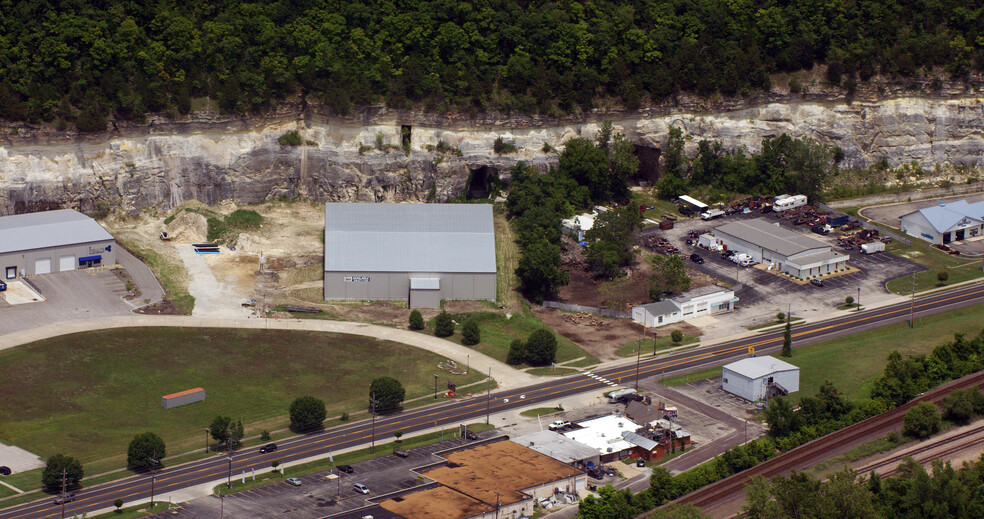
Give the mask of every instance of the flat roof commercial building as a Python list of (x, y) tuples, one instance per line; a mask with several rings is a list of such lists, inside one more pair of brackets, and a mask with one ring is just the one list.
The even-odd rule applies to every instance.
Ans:
[(441, 300), (496, 300), (496, 267), (494, 230), (491, 204), (423, 204), (327, 203), (325, 211), (325, 228), (324, 299), (329, 300), (405, 300), (412, 307), (439, 307)]
[(42, 212), (0, 217), (0, 271), (5, 279), (14, 279), (20, 276), (29, 276), (76, 270), (76, 269), (116, 264), (114, 237), (93, 219), (72, 209), (62, 209)]
[(773, 224), (762, 218), (752, 220), (738, 221), (717, 227), (713, 232), (715, 238), (728, 250), (733, 250), (747, 254), (754, 260), (794, 277), (804, 279), (825, 275), (845, 269), (849, 256), (832, 250), (831, 246), (803, 234), (783, 228), (777, 224)]
[(598, 464), (599, 460), (599, 452), (595, 449), (551, 430), (545, 430), (510, 439), (513, 442), (567, 464), (574, 465), (590, 462)]
[(942, 200), (936, 205), (924, 208), (900, 216), (900, 229), (905, 233), (925, 240), (935, 244), (945, 244), (955, 241), (960, 241), (981, 236), (984, 232), (984, 201), (975, 203), (969, 203), (964, 200), (960, 200), (948, 203)]
[(669, 297), (661, 301), (633, 307), (632, 312), (633, 320), (647, 327), (657, 327), (698, 317), (734, 310), (739, 299), (735, 296), (734, 291), (714, 285), (709, 285)]
[(785, 395), (799, 390), (799, 367), (770, 356), (746, 358), (723, 366), (722, 377), (722, 389), (739, 397), (751, 402), (767, 399), (776, 395)]

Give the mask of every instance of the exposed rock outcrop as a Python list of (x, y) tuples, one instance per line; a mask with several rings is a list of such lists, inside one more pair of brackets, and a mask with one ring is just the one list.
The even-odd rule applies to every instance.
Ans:
[[(424, 114), (364, 113), (359, 120), (328, 118), (297, 107), (265, 118), (241, 119), (198, 114), (187, 122), (158, 121), (122, 128), (107, 134), (71, 138), (21, 127), (17, 135), (9, 131), (0, 137), (0, 215), (60, 206), (73, 206), (92, 213), (115, 207), (130, 211), (151, 208), (169, 209), (194, 198), (210, 205), (226, 198), (248, 204), (274, 198), (295, 198), (319, 201), (357, 201), (444, 200), (458, 196), (465, 188), (472, 171), (491, 166), (503, 177), (517, 161), (526, 161), (544, 170), (557, 162), (556, 152), (544, 153), (544, 143), (558, 149), (572, 136), (594, 137), (603, 119), (608, 119), (634, 143), (647, 148), (659, 148), (665, 141), (669, 126), (681, 126), (692, 149), (700, 139), (720, 140), (728, 147), (743, 147), (756, 152), (763, 138), (781, 135), (808, 136), (843, 149), (848, 167), (864, 167), (883, 158), (893, 165), (915, 161), (924, 167), (945, 163), (960, 165), (978, 164), (984, 151), (984, 100), (977, 96), (945, 99), (899, 98), (867, 103), (800, 101), (765, 104), (716, 113), (657, 113), (605, 116), (586, 122), (559, 124), (540, 119), (454, 120)], [(277, 138), (296, 128), (308, 145), (297, 147), (279, 146)], [(493, 152), (493, 141), (500, 136), (518, 146), (518, 152), (500, 157)], [(461, 150), (461, 157), (427, 150), (441, 141)], [(410, 125), (410, 155), (402, 151), (403, 125)]]

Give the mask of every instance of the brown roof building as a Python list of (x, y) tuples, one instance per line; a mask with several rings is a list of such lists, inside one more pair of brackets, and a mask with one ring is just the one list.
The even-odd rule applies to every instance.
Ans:
[(435, 453), (447, 462), (414, 470), (426, 481), (437, 483), (441, 486), (388, 499), (380, 503), (381, 507), (409, 519), (468, 519), (489, 514), (493, 518), (497, 511), (500, 517), (514, 512), (532, 514), (535, 501), (553, 496), (558, 489), (563, 493), (574, 493), (586, 485), (586, 477), (583, 471), (510, 441), (495, 442)]

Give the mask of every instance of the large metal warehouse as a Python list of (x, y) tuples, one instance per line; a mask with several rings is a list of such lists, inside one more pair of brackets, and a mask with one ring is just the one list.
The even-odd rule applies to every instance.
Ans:
[(496, 300), (496, 260), (492, 206), (487, 204), (444, 204), (326, 203), (325, 228), (324, 299), (329, 300), (405, 300), (412, 307), (437, 308), (442, 300)]
[(0, 265), (5, 279), (14, 279), (20, 276), (29, 276), (116, 264), (113, 236), (90, 217), (71, 209), (42, 212), (0, 217)]
[(734, 250), (748, 254), (756, 261), (798, 278), (808, 278), (827, 274), (845, 269), (849, 256), (832, 250), (831, 246), (802, 234), (781, 227), (762, 218), (734, 222), (718, 227), (713, 231), (714, 237), (730, 250)]

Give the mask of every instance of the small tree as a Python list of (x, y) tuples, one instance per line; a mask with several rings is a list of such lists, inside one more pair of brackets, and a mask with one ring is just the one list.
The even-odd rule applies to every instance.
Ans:
[(946, 419), (955, 423), (962, 424), (968, 423), (975, 416), (974, 401), (974, 392), (979, 393), (979, 391), (974, 389), (964, 390), (957, 389), (952, 391), (943, 398), (942, 403), (943, 414)]
[(854, 299), (853, 296), (849, 296), (851, 295), (845, 297), (845, 303), (846, 305), (850, 305), (854, 303)]
[(240, 442), (244, 436), (244, 429), (240, 418), (235, 424), (231, 424), (229, 430), (229, 440), (228, 444), (230, 449), (236, 447)]
[(784, 321), (786, 317), (785, 313), (783, 312), (778, 312), (776, 315), (776, 320), (779, 321)]
[(276, 472), (279, 465), (280, 465), (280, 461), (275, 459), (271, 462), (271, 466), (273, 470), (273, 472)]
[(671, 339), (674, 343), (678, 343), (682, 342), (683, 338), (683, 333), (679, 330), (673, 330), (671, 333)]
[(325, 402), (312, 396), (303, 396), (294, 400), (289, 409), (291, 428), (295, 430), (308, 430), (320, 427), (327, 416)]
[(450, 314), (443, 310), (435, 319), (435, 335), (438, 337), (448, 337), (454, 334), (454, 324)]
[(123, 499), (121, 498), (117, 498), (113, 503), (116, 508), (117, 508), (116, 512), (121, 512), (120, 508), (121, 509), (124, 503)]
[(60, 454), (55, 454), (47, 460), (46, 466), (42, 473), (42, 484), (48, 491), (55, 492), (60, 492), (62, 488), (62, 481), (63, 469), (65, 472), (65, 487), (68, 489), (73, 489), (78, 487), (81, 480), (84, 476), (84, 471), (81, 462), (77, 459), (73, 457)]
[(405, 397), (405, 389), (399, 381), (389, 376), (383, 376), (373, 380), (370, 385), (370, 406), (374, 406), (375, 410), (384, 412), (399, 409)]
[(903, 422), (903, 430), (904, 434), (920, 439), (928, 437), (935, 433), (939, 430), (941, 423), (940, 413), (934, 404), (927, 402), (920, 402), (906, 413)]
[(165, 443), (157, 434), (150, 432), (135, 435), (128, 447), (127, 461), (128, 466), (138, 471), (148, 470), (152, 468), (164, 458), (166, 454), (166, 448)]
[(348, 412), (343, 412), (340, 417), (340, 421), (348, 421), (349, 417), (350, 416), (346, 413)]
[(506, 363), (510, 365), (518, 365), (525, 362), (525, 346), (522, 340), (517, 338), (511, 342), (509, 350), (507, 354)]
[(480, 341), (480, 331), (478, 323), (476, 319), (468, 319), (465, 323), (462, 329), (462, 344), (470, 346), (478, 344)]
[(409, 329), (414, 330), (423, 330), (425, 327), (425, 323), (420, 311), (414, 308), (409, 315)]
[(940, 270), (937, 272), (937, 276), (938, 284), (941, 286), (945, 284), (949, 277), (949, 275), (948, 271), (944, 270)]
[(529, 364), (535, 366), (544, 366), (549, 365), (554, 362), (557, 349), (557, 342), (555, 334), (550, 330), (541, 327), (533, 332), (526, 343), (524, 350), (525, 361)]
[(397, 442), (400, 442), (400, 440), (403, 434), (402, 430), (397, 430), (393, 432)]
[(219, 443), (226, 443), (229, 439), (229, 430), (232, 423), (231, 418), (223, 416), (216, 416), (209, 427), (210, 434), (215, 441)]
[(263, 441), (268, 441), (272, 438), (268, 430), (263, 430), (260, 434), (260, 440)]

